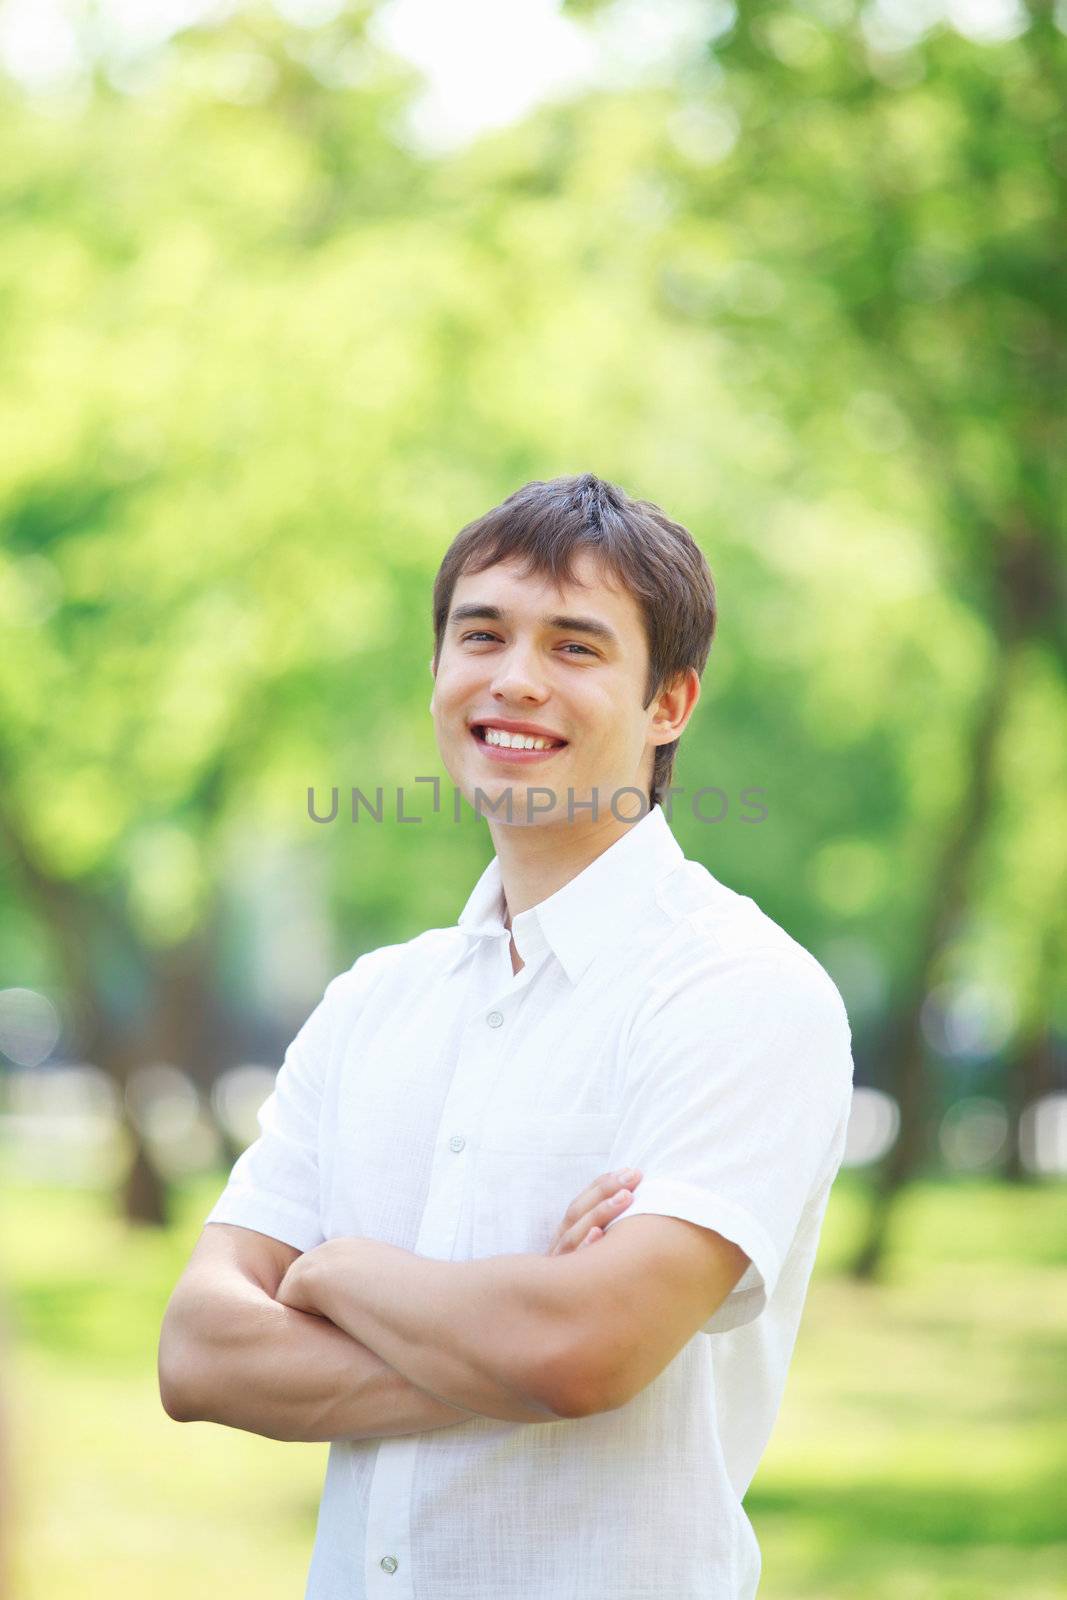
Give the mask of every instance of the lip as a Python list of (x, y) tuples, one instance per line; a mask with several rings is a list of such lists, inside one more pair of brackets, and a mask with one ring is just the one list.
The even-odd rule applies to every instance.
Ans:
[(509, 719), (491, 716), (487, 719), (472, 718), (469, 723), (470, 728), (491, 726), (507, 732), (528, 735), (556, 740), (566, 743), (565, 737), (554, 730), (535, 724)]
[[(547, 750), (539, 750), (513, 749), (490, 745), (480, 738), (475, 730), (484, 724), (471, 724), (470, 734), (478, 749), (485, 758), (496, 763), (514, 765), (541, 763), (561, 754), (568, 747), (566, 743)], [(553, 737), (550, 733), (536, 736)], [(504, 731), (525, 731), (508, 729)]]

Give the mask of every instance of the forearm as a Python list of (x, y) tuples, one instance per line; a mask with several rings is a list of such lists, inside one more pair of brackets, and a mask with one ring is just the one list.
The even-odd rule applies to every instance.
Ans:
[(563, 1414), (551, 1404), (566, 1360), (565, 1321), (561, 1296), (560, 1261), (536, 1255), (513, 1255), (458, 1262), (436, 1261), (376, 1240), (338, 1237), (295, 1260), (277, 1290), (280, 1301), (321, 1313), (415, 1384), (449, 1403), (506, 1420), (555, 1421)]
[(338, 1439), (366, 1439), (424, 1432), (470, 1420), (471, 1411), (451, 1405), (415, 1386), (378, 1355), (323, 1318), (280, 1304), (251, 1282), (241, 1292), (212, 1309), (209, 1326), (186, 1332), (188, 1376), (177, 1412), (182, 1421), (206, 1420), (279, 1440), (317, 1442)]

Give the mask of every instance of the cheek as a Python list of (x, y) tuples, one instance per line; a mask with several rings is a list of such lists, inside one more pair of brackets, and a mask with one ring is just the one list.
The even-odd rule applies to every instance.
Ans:
[(474, 689), (470, 673), (452, 669), (439, 672), (435, 687), (435, 697), (438, 713), (448, 717), (465, 711)]

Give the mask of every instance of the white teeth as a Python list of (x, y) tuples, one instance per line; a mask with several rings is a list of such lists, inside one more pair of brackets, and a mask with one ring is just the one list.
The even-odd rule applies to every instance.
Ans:
[(544, 750), (555, 747), (554, 742), (543, 738), (519, 734), (512, 734), (492, 727), (483, 729), (485, 742), (507, 748)]

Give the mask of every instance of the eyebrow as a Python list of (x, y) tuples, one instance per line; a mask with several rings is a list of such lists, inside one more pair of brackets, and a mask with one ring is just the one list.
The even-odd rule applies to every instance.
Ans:
[[(581, 633), (594, 638), (609, 646), (620, 648), (619, 636), (606, 624), (590, 617), (557, 614), (540, 618), (542, 625), (564, 631)], [(497, 606), (473, 602), (458, 606), (452, 611), (449, 622), (452, 626), (468, 620), (489, 620), (506, 623), (508, 619), (508, 613)]]

